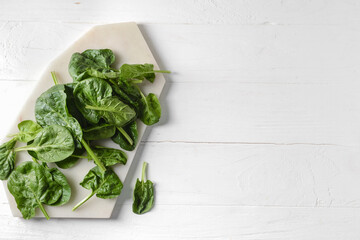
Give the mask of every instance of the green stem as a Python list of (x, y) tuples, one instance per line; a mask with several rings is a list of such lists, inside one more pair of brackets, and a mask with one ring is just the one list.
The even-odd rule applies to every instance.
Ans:
[(129, 143), (131, 145), (133, 145), (133, 140), (131, 138), (122, 127), (117, 127), (117, 128), (120, 132), (126, 139)]
[(89, 145), (88, 145), (84, 139), (81, 139), (81, 142), (84, 147), (86, 150), (88, 154), (100, 168), (104, 173), (106, 170), (106, 169), (102, 162), (99, 160), (95, 154), (91, 149)]
[(56, 75), (54, 71), (52, 71), (51, 74), (52, 77), (55, 85), (59, 84), (58, 83), (58, 81)]
[(89, 156), (77, 155), (71, 155), (71, 157), (80, 158), (86, 159), (84, 158), (89, 159)]
[(144, 182), (146, 178), (146, 172), (147, 162), (143, 162), (142, 175), (142, 180), (140, 181)]
[(132, 84), (139, 84), (143, 82), (143, 80), (135, 79), (134, 80), (130, 80)]
[(48, 214), (45, 209), (41, 203), (41, 202), (38, 201), (39, 207), (42, 212), (47, 220), (51, 219), (50, 218)]
[(90, 195), (85, 198), (75, 206), (73, 207), (72, 211), (74, 211), (82, 205), (92, 197), (95, 193), (96, 192), (92, 192)]
[(35, 163), (39, 164), (39, 162), (33, 157), (32, 159)]
[(163, 70), (155, 70), (152, 72), (159, 73), (171, 73), (171, 71)]
[(26, 146), (22, 146), (24, 147), (15, 148), (14, 151), (16, 152), (29, 150), (33, 150), (34, 148)]

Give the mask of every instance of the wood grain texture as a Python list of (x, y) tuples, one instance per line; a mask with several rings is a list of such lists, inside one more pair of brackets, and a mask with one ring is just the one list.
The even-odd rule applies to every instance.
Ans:
[[(359, 86), (359, 4), (356, 0), (336, 1), (244, 1), (216, 0), (158, 1), (59, 1), (55, 3), (43, 0), (25, 1), (0, 1), (0, 107), (8, 116), (16, 114), (26, 94), (47, 64), (52, 59), (93, 25), (123, 21), (137, 21), (161, 68), (174, 71), (167, 77), (168, 83), (162, 101), (164, 113), (161, 123), (149, 131), (140, 147), (139, 157), (132, 167), (112, 219), (107, 221), (79, 220), (26, 221), (12, 217), (1, 184), (0, 197), (0, 239), (102, 239), (214, 239), (359, 239), (360, 203), (360, 191), (356, 188), (359, 181), (360, 111)], [(131, 192), (144, 160), (149, 162), (149, 178), (156, 183), (156, 204), (154, 210), (143, 216), (131, 214)], [(9, 117), (2, 117), (0, 135), (4, 134), (11, 121)]]

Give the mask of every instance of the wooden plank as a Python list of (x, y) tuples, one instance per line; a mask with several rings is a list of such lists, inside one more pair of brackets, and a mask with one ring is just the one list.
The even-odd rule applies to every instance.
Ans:
[[(276, 206), (299, 207), (330, 207), (334, 208), (345, 207), (360, 207), (360, 192), (356, 183), (360, 181), (360, 163), (358, 159), (360, 152), (359, 147), (352, 147), (291, 145), (287, 146), (269, 145), (208, 144), (182, 144), (156, 143), (146, 142), (140, 149), (129, 171), (120, 200), (127, 204), (132, 204), (132, 193), (136, 178), (140, 177), (142, 161), (149, 162), (148, 176), (156, 185), (156, 205), (193, 205), (200, 206), (204, 205), (227, 206)], [(0, 203), (6, 203), (5, 198), (0, 198)]]
[(197, 24), (262, 24), (266, 25), (289, 24), (305, 24), (312, 25), (319, 24), (323, 25), (340, 24), (346, 25), (359, 23), (359, 5), (356, 0), (338, 1), (284, 1), (280, 0), (264, 1), (251, 1), (241, 0), (237, 1), (217, 0), (207, 0), (199, 1), (193, 0), (177, 1), (173, 0), (141, 1), (136, 1), (126, 0), (120, 1), (104, 0), (100, 2), (95, 0), (82, 1), (64, 0), (54, 4), (44, 0), (25, 1), (17, 0), (9, 1), (1, 0), (0, 16), (0, 20), (33, 21), (89, 22), (96, 23), (107, 23), (134, 20), (147, 23), (174, 23)]
[[(293, 84), (334, 83), (355, 83), (360, 77), (360, 72), (356, 63), (360, 62), (359, 47), (357, 43), (360, 38), (360, 32), (358, 26), (240, 26), (194, 25), (144, 24), (140, 27), (161, 68), (172, 70), (174, 74), (168, 75), (168, 79), (174, 82), (219, 82), (266, 83), (270, 84), (289, 83)], [(50, 61), (94, 24), (88, 24), (49, 22), (2, 22), (0, 29), (0, 79), (13, 79), (36, 80)]]
[(141, 239), (214, 239), (218, 240), (229, 239), (256, 240), (267, 239), (287, 240), (322, 239), (330, 240), (341, 239), (358, 239), (360, 232), (358, 226), (360, 222), (360, 209), (297, 208), (249, 207), (203, 206), (168, 206), (164, 205), (155, 207), (151, 212), (140, 216), (131, 213), (131, 205), (118, 205), (119, 214), (114, 214), (114, 218), (106, 221), (102, 220), (81, 221), (69, 219), (35, 220), (28, 221), (11, 217), (4, 214), (0, 205), (1, 218), (0, 223), (3, 227), (0, 233), (0, 238), (9, 240), (22, 239), (34, 240), (47, 239), (61, 240), (66, 239), (70, 240), (83, 239), (114, 239), (125, 238), (130, 240)]
[[(360, 83), (345, 84), (252, 84), (211, 82), (206, 84), (199, 82), (192, 83), (170, 83), (165, 86), (164, 94), (161, 99), (163, 110), (162, 120), (151, 131), (146, 140), (162, 142), (214, 142), (282, 144), (334, 144), (348, 146), (360, 146), (360, 101), (358, 91)], [(7, 114), (7, 118), (2, 119), (3, 126), (0, 130), (1, 137), (5, 134), (9, 125), (13, 120), (26, 98), (22, 93), (28, 93), (30, 83), (20, 82), (0, 82), (0, 106)], [(4, 90), (6, 94), (1, 94)]]

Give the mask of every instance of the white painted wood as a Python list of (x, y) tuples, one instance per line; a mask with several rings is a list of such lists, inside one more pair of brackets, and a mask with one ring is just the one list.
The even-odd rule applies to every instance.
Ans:
[[(51, 59), (67, 47), (94, 24), (136, 20), (161, 68), (172, 70), (162, 101), (164, 113), (161, 123), (146, 134), (138, 156), (131, 169), (112, 219), (107, 221), (87, 220), (54, 219), (46, 223), (41, 220), (25, 221), (12, 216), (2, 189), (0, 192), (0, 239), (99, 239), (284, 239), (359, 239), (359, 192), (357, 188), (359, 168), (359, 76), (359, 4), (356, 0), (336, 1), (229, 1), (225, 0), (185, 1), (74, 1), (0, 1), (0, 108), (10, 116), (16, 113), (28, 90)], [(139, 174), (142, 161), (149, 161), (149, 176), (156, 184), (156, 206), (150, 213), (140, 217), (131, 213), (131, 188)], [(12, 120), (2, 117), (0, 133), (5, 133)]]

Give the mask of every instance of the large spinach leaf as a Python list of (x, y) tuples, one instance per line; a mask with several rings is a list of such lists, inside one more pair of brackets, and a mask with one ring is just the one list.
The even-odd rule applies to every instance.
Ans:
[(154, 199), (154, 190), (153, 183), (149, 180), (145, 181), (146, 175), (145, 173), (147, 164), (145, 161), (143, 164), (141, 181), (140, 182), (139, 177), (136, 182), (133, 194), (133, 202), (132, 209), (134, 213), (138, 214), (142, 214), (148, 212), (153, 207)]
[(59, 125), (52, 125), (46, 127), (37, 135), (32, 143), (26, 146), (17, 148), (16, 147), (15, 152), (25, 150), (34, 152), (38, 159), (44, 162), (55, 162), (60, 161), (70, 156), (74, 151), (74, 140), (69, 130), (66, 128)]
[(58, 188), (59, 185), (54, 181), (51, 174), (42, 166), (36, 163), (32, 162), (25, 162), (21, 164), (13, 171), (8, 180), (7, 185), (10, 192), (14, 197), (18, 208), (22, 214), (25, 219), (29, 219), (35, 216), (35, 209), (40, 208), (46, 218), (49, 219), (49, 216), (43, 206), (43, 203), (48, 203), (55, 202), (61, 197), (62, 193), (62, 188)]
[(9, 141), (4, 143), (0, 146), (0, 180), (6, 180), (14, 169), (15, 161), (15, 154), (16, 156), (14, 149), (16, 142), (16, 138), (14, 138)]
[(123, 185), (121, 181), (114, 171), (108, 168), (105, 172), (101, 172), (98, 166), (93, 168), (92, 168), (84, 178), (80, 185), (87, 189), (92, 191), (90, 195), (76, 205), (72, 210), (74, 211), (83, 204), (96, 194), (97, 197), (106, 199), (110, 198), (114, 198), (120, 195)]
[(115, 135), (112, 138), (112, 139), (115, 143), (119, 144), (120, 147), (125, 150), (130, 151), (134, 150), (136, 148), (138, 137), (137, 125), (136, 121), (132, 121), (132, 122), (123, 127), (123, 129), (132, 140), (132, 143), (134, 144), (130, 144), (128, 139), (124, 136), (127, 136), (125, 135), (119, 131), (116, 131)]

